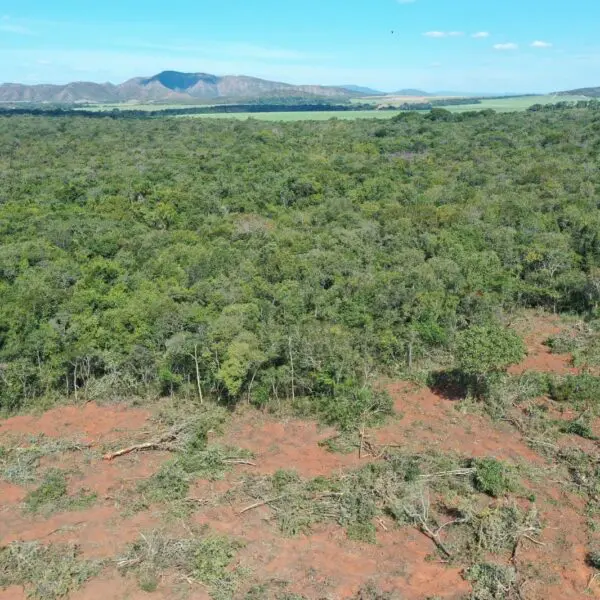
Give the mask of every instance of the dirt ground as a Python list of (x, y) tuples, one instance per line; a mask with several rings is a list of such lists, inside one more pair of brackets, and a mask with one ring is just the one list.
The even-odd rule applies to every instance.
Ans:
[[(471, 589), (459, 569), (430, 558), (435, 549), (430, 539), (412, 527), (397, 528), (384, 520), (378, 523), (377, 544), (349, 541), (342, 527), (319, 525), (309, 534), (285, 538), (272, 523), (272, 510), (266, 505), (240, 515), (241, 505), (211, 501), (236, 485), (243, 473), (272, 474), (280, 468), (295, 469), (302, 477), (328, 476), (363, 464), (368, 458), (330, 452), (319, 444), (335, 433), (312, 422), (294, 419), (280, 420), (245, 406), (233, 414), (221, 440), (253, 452), (255, 465), (238, 465), (220, 481), (196, 481), (188, 495), (207, 500), (192, 515), (193, 522), (242, 540), (245, 545), (236, 558), (236, 565), (247, 569), (256, 581), (290, 582), (285, 592), (300, 594), (313, 600), (354, 598), (360, 588), (370, 582), (407, 600), (464, 598)], [(143, 532), (166, 524), (159, 507), (131, 513), (122, 507), (122, 492), (156, 472), (169, 457), (167, 452), (139, 452), (108, 461), (102, 458), (103, 449), (150, 439), (156, 430), (151, 410), (87, 404), (80, 406), (62, 406), (38, 416), (17, 416), (0, 422), (0, 445), (26, 447), (36, 435), (79, 442), (83, 448), (58, 452), (43, 460), (43, 467), (56, 466), (69, 471), (69, 490), (83, 489), (98, 494), (94, 506), (47, 517), (25, 514), (21, 507), (29, 487), (0, 481), (0, 548), (15, 540), (78, 543), (84, 557), (107, 559), (106, 568), (70, 596), (74, 600), (112, 600), (165, 599), (177, 597), (173, 581), (166, 577), (152, 593), (141, 591), (133, 578), (119, 575), (113, 560)], [(478, 457), (487, 456), (544, 467), (547, 459), (533, 451), (518, 430), (509, 423), (497, 423), (484, 416), (458, 410), (458, 403), (426, 388), (419, 388), (404, 381), (387, 385), (399, 416), (383, 427), (367, 433), (379, 444), (394, 444), (413, 451), (432, 449)], [(564, 491), (556, 481), (544, 480), (530, 483), (544, 524), (538, 544), (524, 540), (513, 560), (531, 574), (521, 592), (526, 600), (566, 600), (600, 596), (600, 585), (592, 581), (593, 573), (585, 561), (588, 538), (584, 499)], [(571, 373), (568, 356), (552, 355), (542, 342), (561, 329), (557, 318), (539, 315), (534, 321), (522, 324), (530, 355), (513, 373), (531, 370)], [(0, 591), (0, 600), (20, 600), (26, 597), (23, 589), (14, 586)], [(209, 599), (206, 588), (190, 584), (185, 595), (191, 599)], [(175, 521), (166, 523), (175, 530), (183, 525)]]

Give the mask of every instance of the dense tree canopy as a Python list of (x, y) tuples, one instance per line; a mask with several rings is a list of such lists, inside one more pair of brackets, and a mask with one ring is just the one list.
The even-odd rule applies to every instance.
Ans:
[(317, 407), (324, 397), (368, 409), (378, 403), (367, 386), (376, 373), (407, 368), (408, 362), (455, 350), (457, 333), (472, 326), (486, 327), (516, 307), (535, 306), (578, 312), (596, 311), (600, 294), (600, 174), (596, 165), (600, 141), (600, 112), (590, 108), (500, 115), (471, 114), (456, 121), (411, 113), (393, 121), (270, 123), (192, 119), (126, 120), (17, 116), (0, 118), (0, 407), (6, 411), (37, 399), (62, 394), (93, 398), (162, 394), (180, 391), (259, 403), (285, 398), (308, 399)]

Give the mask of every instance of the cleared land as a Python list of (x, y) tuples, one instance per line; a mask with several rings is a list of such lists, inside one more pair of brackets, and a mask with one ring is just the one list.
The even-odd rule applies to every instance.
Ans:
[[(3, 517), (0, 523), (0, 596), (4, 600), (44, 599), (103, 600), (189, 598), (205, 600), (312, 600), (319, 598), (366, 600), (478, 599), (523, 598), (527, 600), (597, 598), (600, 590), (592, 568), (586, 564), (585, 490), (570, 483), (569, 465), (556, 465), (554, 455), (561, 447), (572, 453), (595, 452), (588, 441), (573, 433), (548, 433), (557, 404), (544, 397), (512, 409), (504, 421), (494, 421), (467, 402), (456, 402), (441, 391), (398, 381), (385, 383), (400, 416), (381, 429), (368, 429), (349, 441), (345, 454), (334, 450), (341, 440), (332, 429), (319, 428), (316, 422), (270, 415), (241, 405), (230, 417), (213, 406), (203, 408), (167, 399), (143, 409), (88, 404), (57, 407), (40, 416), (15, 416), (0, 423), (0, 489)], [(531, 373), (571, 371), (569, 355), (552, 355), (543, 342), (566, 327), (555, 316), (532, 313), (522, 315), (515, 325), (528, 341), (529, 357), (520, 367)], [(174, 442), (110, 457), (113, 451), (160, 439), (166, 429), (176, 433)], [(533, 405), (547, 407), (544, 435), (525, 421)], [(183, 439), (211, 427), (201, 446)], [(73, 504), (83, 491), (93, 500), (85, 504)], [(48, 473), (61, 475), (62, 486), (52, 485)], [(471, 553), (476, 566), (464, 570), (463, 563)], [(37, 511), (29, 509), (33, 498), (37, 499)], [(481, 561), (491, 555), (496, 566)]]
[[(251, 118), (264, 121), (322, 121), (334, 118), (348, 120), (373, 118), (380, 119), (385, 119), (393, 117), (402, 111), (389, 110), (375, 111), (355, 110), (351, 111), (299, 111), (220, 113), (182, 115), (177, 117), (229, 119), (244, 120)], [(442, 107), (452, 112), (464, 112), (476, 110), (492, 109), (498, 112), (510, 112), (523, 111), (535, 104), (549, 104), (564, 101), (570, 102), (590, 99), (583, 96), (567, 96), (548, 95), (544, 96), (530, 96), (489, 99), (485, 99), (478, 103)], [(89, 110), (102, 112), (108, 112), (117, 109), (122, 111), (131, 110), (145, 111), (149, 112), (170, 109), (207, 108), (208, 104), (189, 105), (173, 104), (103, 104), (82, 106), (80, 110)], [(388, 105), (392, 105), (425, 103), (434, 100), (441, 100), (446, 97), (385, 96), (387, 97), (371, 97), (352, 100), (356, 103), (368, 103)]]

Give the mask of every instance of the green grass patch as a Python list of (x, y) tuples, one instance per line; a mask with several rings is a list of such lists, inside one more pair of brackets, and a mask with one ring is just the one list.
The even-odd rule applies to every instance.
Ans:
[(138, 484), (137, 491), (143, 497), (138, 508), (145, 508), (150, 503), (170, 502), (183, 499), (187, 496), (191, 482), (197, 479), (205, 479), (214, 480), (221, 479), (237, 463), (252, 458), (252, 454), (245, 450), (227, 446), (209, 446), (205, 448), (199, 448), (194, 444), (190, 444), (177, 454), (177, 456), (163, 465), (156, 474)]
[(0, 589), (15, 585), (24, 587), (28, 598), (43, 600), (52, 600), (66, 597), (101, 570), (100, 562), (81, 559), (79, 549), (73, 545), (42, 545), (37, 542), (14, 542), (0, 550)]
[(34, 513), (42, 513), (46, 515), (56, 512), (61, 512), (75, 510), (81, 510), (87, 508), (93, 504), (97, 497), (95, 493), (88, 493), (84, 490), (80, 490), (76, 495), (69, 496), (67, 492), (67, 480), (65, 472), (58, 469), (50, 469), (46, 473), (42, 482), (39, 487), (29, 493), (24, 500), (24, 506), (25, 512)]

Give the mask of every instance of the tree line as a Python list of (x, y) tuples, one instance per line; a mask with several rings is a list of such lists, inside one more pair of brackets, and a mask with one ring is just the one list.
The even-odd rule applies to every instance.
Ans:
[[(183, 394), (264, 405), (289, 399), (301, 410), (319, 412), (338, 424), (351, 415), (377, 414), (389, 405), (372, 384), (380, 374), (401, 374), (416, 366), (459, 358), (472, 369), (467, 351), (496, 332), (504, 316), (521, 307), (538, 307), (596, 317), (600, 295), (600, 174), (596, 166), (600, 143), (600, 112), (590, 109), (572, 110), (565, 107), (536, 112), (454, 115), (438, 108), (428, 114), (406, 113), (388, 121), (373, 120), (281, 123), (193, 119), (102, 119), (18, 115), (0, 118), (0, 408), (5, 411), (66, 396), (97, 399)], [(508, 358), (518, 355), (509, 339), (502, 347)]]

